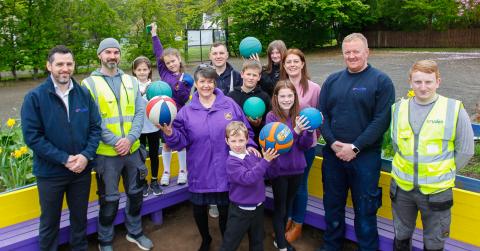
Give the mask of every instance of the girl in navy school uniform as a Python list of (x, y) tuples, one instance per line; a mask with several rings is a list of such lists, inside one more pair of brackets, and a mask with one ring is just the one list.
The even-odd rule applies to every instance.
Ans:
[[(152, 23), (151, 26), (152, 27), (151, 31), (153, 48), (156, 58), (158, 71), (160, 76), (163, 81), (169, 84), (172, 90), (172, 97), (176, 104), (179, 111), (189, 99), (191, 88), (193, 85), (193, 81), (192, 77), (184, 72), (184, 66), (180, 57), (180, 53), (177, 49), (171, 48), (164, 49), (157, 35), (157, 27), (156, 23)], [(171, 149), (167, 144), (163, 144), (162, 151), (162, 157), (164, 169), (160, 182), (161, 185), (165, 186), (169, 185), (170, 177)], [(184, 184), (187, 182), (186, 159), (186, 149), (182, 149), (178, 151), (179, 171), (177, 180), (177, 184)]]
[(273, 225), (275, 236), (274, 245), (281, 251), (290, 251), (296, 249), (285, 240), (285, 228), (287, 221), (287, 210), (293, 205), (293, 200), (301, 182), (306, 163), (304, 151), (312, 145), (314, 140), (313, 131), (308, 131), (309, 127), (305, 117), (299, 115), (299, 99), (294, 85), (288, 79), (278, 81), (274, 89), (272, 99), (272, 110), (267, 114), (266, 123), (275, 122), (281, 122), (287, 125), (293, 134), (294, 142), (289, 152), (282, 154), (277, 158), (273, 160), (271, 166), (267, 171), (267, 176), (271, 181), (274, 198)]

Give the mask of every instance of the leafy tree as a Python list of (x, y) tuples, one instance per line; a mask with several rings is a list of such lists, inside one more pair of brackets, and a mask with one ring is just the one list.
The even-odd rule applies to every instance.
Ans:
[(431, 30), (443, 30), (454, 26), (458, 22), (460, 18), (458, 15), (458, 4), (456, 0), (406, 0), (402, 1), (394, 0), (377, 0), (378, 8), (380, 14), (379, 18), (379, 22), (385, 28), (393, 30), (422, 30), (426, 29)]
[(56, 41), (55, 32), (55, 23), (51, 22), (50, 19), (54, 19), (55, 14), (52, 10), (54, 5), (52, 1), (44, 0), (27, 0), (22, 2), (25, 8), (25, 15), (21, 23), (22, 46), (24, 53), (24, 63), (32, 67), (34, 72), (34, 79), (36, 79), (39, 71), (39, 69), (44, 69), (45, 65), (45, 60), (48, 50), (54, 46)]
[(339, 32), (335, 28), (339, 28), (358, 29), (364, 18), (364, 12), (368, 11), (368, 6), (364, 4), (359, 0), (326, 0), (322, 1), (306, 0), (287, 0), (281, 1), (273, 0), (232, 0), (224, 3), (221, 8), (222, 12), (222, 18), (229, 18), (229, 29), (231, 33), (230, 39), (236, 47), (241, 39), (246, 36), (254, 36), (258, 38), (265, 44), (275, 39), (281, 39), (285, 41), (289, 47), (297, 47), (303, 49), (308, 49), (325, 43), (336, 37)]
[(14, 0), (5, 0), (0, 2), (0, 49), (1, 61), (0, 65), (9, 69), (15, 79), (18, 80), (17, 71), (23, 67), (23, 57), (21, 49), (22, 36), (19, 36), (20, 32), (20, 23), (24, 14), (24, 9), (21, 4)]

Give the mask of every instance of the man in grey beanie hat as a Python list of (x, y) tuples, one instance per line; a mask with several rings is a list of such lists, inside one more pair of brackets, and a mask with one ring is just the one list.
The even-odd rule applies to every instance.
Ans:
[(118, 189), (119, 179), (123, 178), (127, 200), (125, 211), (125, 224), (127, 231), (126, 239), (136, 244), (143, 250), (150, 250), (154, 244), (143, 234), (141, 218), (141, 211), (143, 200), (143, 182), (147, 172), (140, 149), (139, 137), (143, 126), (145, 106), (139, 90), (139, 84), (136, 78), (124, 73), (118, 66), (121, 57), (120, 46), (117, 40), (112, 38), (107, 38), (100, 43), (97, 51), (101, 64), (101, 68), (95, 71), (87, 78), (82, 81), (82, 85), (87, 87), (98, 105), (102, 119), (102, 136), (97, 152), (97, 164), (95, 168), (100, 207), (97, 228), (100, 251), (113, 251), (114, 227), (113, 223), (117, 214), (120, 196)]
[(104, 50), (108, 48), (116, 48), (121, 51), (120, 46), (119, 42), (116, 39), (112, 38), (107, 38), (101, 41), (97, 50), (97, 55), (98, 55)]

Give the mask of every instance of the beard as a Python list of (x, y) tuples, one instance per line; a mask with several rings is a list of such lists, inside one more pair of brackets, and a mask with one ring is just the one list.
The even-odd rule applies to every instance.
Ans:
[(116, 69), (118, 66), (118, 62), (114, 61), (103, 62), (102, 60), (102, 65), (109, 69)]

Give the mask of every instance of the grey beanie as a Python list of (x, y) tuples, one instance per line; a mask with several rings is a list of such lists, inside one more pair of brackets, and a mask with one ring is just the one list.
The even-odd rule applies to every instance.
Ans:
[(112, 38), (107, 38), (101, 41), (97, 50), (97, 55), (101, 53), (104, 50), (108, 48), (116, 48), (120, 50), (120, 45), (118, 41), (116, 39)]

